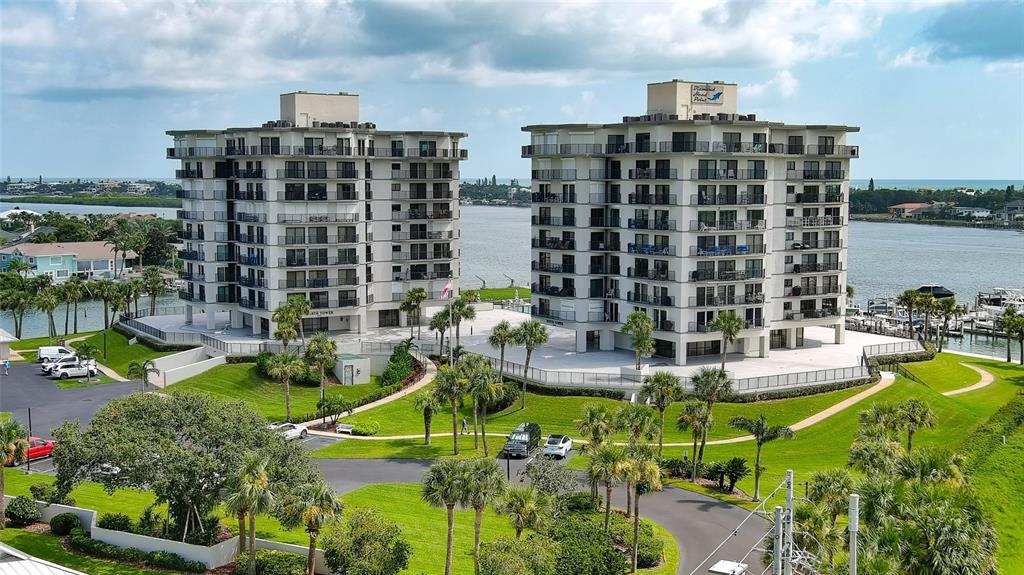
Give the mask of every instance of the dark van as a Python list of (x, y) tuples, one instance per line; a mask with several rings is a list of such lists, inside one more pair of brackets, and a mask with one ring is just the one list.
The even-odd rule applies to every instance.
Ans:
[(541, 431), (539, 425), (535, 423), (520, 423), (509, 436), (504, 446), (503, 450), (507, 458), (514, 457), (527, 457), (535, 450), (539, 447), (541, 440)]

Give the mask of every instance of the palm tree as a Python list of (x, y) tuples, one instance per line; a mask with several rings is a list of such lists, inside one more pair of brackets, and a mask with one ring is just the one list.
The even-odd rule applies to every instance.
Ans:
[(14, 319), (15, 327), (15, 337), (21, 339), (25, 313), (34, 307), (32, 294), (24, 289), (15, 288), (5, 289), (0, 296), (0, 306), (11, 312)]
[(54, 312), (60, 303), (60, 299), (58, 293), (58, 288), (52, 286), (41, 289), (35, 298), (35, 307), (47, 314), (48, 342), (52, 343), (53, 338), (57, 336), (57, 332), (54, 320)]
[(241, 521), (243, 513), (249, 518), (248, 539), (248, 575), (256, 575), (256, 564), (255, 529), (257, 516), (271, 511), (277, 502), (272, 490), (268, 467), (269, 463), (267, 457), (254, 451), (243, 455), (241, 466), (228, 483), (230, 491), (225, 500), (227, 506)]
[[(582, 436), (586, 439), (587, 443), (583, 445), (583, 450), (588, 453), (592, 453), (604, 444), (606, 440), (614, 431), (615, 424), (613, 416), (605, 404), (597, 403), (584, 404), (582, 417), (574, 421), (575, 426)], [(590, 483), (592, 499), (597, 499), (597, 479), (592, 476)]]
[(728, 345), (735, 341), (739, 333), (744, 328), (744, 322), (732, 310), (728, 310), (719, 314), (709, 325), (711, 330), (721, 332), (721, 371), (725, 371), (727, 351)]
[(921, 294), (913, 289), (908, 289), (901, 293), (897, 298), (897, 304), (903, 307), (907, 310), (908, 318), (908, 336), (910, 339), (914, 339), (913, 321), (913, 312), (920, 298)]
[(433, 464), (423, 476), (421, 496), (424, 501), (435, 508), (445, 508), (447, 512), (447, 539), (445, 569), (445, 575), (451, 575), (452, 569), (454, 529), (454, 510), (456, 505), (465, 500), (466, 494), (466, 466), (464, 462), (454, 459), (444, 458)]
[(942, 331), (943, 335), (938, 338), (938, 351), (941, 353), (945, 339), (949, 336), (949, 322), (957, 313), (958, 307), (954, 299), (951, 297), (938, 300), (936, 311), (941, 318), (943, 323)]
[(309, 538), (306, 569), (306, 575), (314, 575), (315, 556), (317, 540), (322, 530), (340, 520), (344, 505), (342, 499), (322, 480), (299, 488), (295, 493), (284, 498), (279, 514), (283, 526), (288, 529), (300, 526), (304, 528)]
[(870, 407), (866, 410), (859, 412), (858, 417), (859, 422), (862, 427), (894, 432), (901, 428), (901, 424), (899, 408), (899, 403), (884, 402), (882, 403), (872, 403)]
[(651, 491), (656, 491), (662, 489), (661, 470), (657, 461), (657, 457), (650, 445), (639, 444), (629, 448), (625, 469), (625, 476), (628, 484), (632, 485), (634, 491), (632, 516), (633, 514), (633, 528), (632, 565), (631, 572), (636, 572), (638, 560), (640, 509), (639, 503), (642, 495)]
[(433, 414), (440, 411), (444, 407), (444, 403), (438, 398), (437, 394), (431, 391), (422, 391), (413, 398), (413, 409), (422, 413), (424, 422), (424, 445), (431, 445), (431, 427)]
[[(96, 358), (99, 352), (99, 348), (95, 345), (87, 341), (82, 342), (77, 344), (75, 350), (79, 360), (85, 363)], [(91, 384), (91, 373), (88, 369), (86, 372), (86, 380), (87, 384)]]
[(434, 391), (440, 401), (450, 404), (452, 416), (454, 455), (459, 455), (459, 442), (457, 414), (458, 405), (464, 393), (464, 382), (455, 369), (449, 366), (442, 366), (438, 371), (434, 381), (435, 385)]
[[(694, 388), (693, 395), (705, 403), (709, 414), (709, 422), (712, 413), (714, 404), (731, 395), (731, 382), (723, 369), (703, 367), (691, 379)], [(699, 452), (696, 456), (697, 462), (702, 462), (708, 433), (710, 426), (710, 422), (703, 430)]]
[(698, 478), (697, 469), (698, 465), (697, 450), (698, 441), (704, 437), (713, 424), (712, 414), (705, 403), (694, 399), (685, 402), (677, 419), (677, 429), (683, 431), (690, 430), (693, 438), (692, 471), (691, 479), (695, 484)]
[(286, 421), (291, 421), (290, 381), (300, 375), (304, 372), (305, 366), (295, 353), (285, 351), (274, 355), (271, 359), (268, 368), (268, 374), (274, 379), (283, 383), (285, 394)]
[[(409, 316), (415, 318), (415, 324), (417, 328), (417, 336), (420, 332), (420, 319), (422, 302), (427, 299), (427, 294), (424, 288), (416, 287), (409, 290), (406, 294), (401, 309)], [(412, 331), (413, 322), (410, 321), (410, 335)]]
[(538, 347), (547, 343), (549, 336), (547, 329), (543, 324), (536, 320), (529, 320), (524, 322), (514, 329), (514, 338), (517, 345), (525, 346), (526, 352), (523, 375), (521, 401), (521, 407), (525, 409), (526, 397), (526, 381), (533, 351)]
[[(450, 319), (447, 312), (443, 310), (435, 313), (431, 318), (428, 327), (429, 330), (436, 331), (440, 334), (440, 355), (445, 355), (445, 333), (450, 327)], [(451, 345), (449, 342), (449, 348)]]
[(846, 295), (847, 305), (852, 305), (855, 293), (855, 287), (851, 284), (847, 284), (846, 289)]
[(16, 465), (22, 463), (28, 456), (28, 449), (27, 432), (17, 421), (10, 417), (5, 420), (0, 420), (0, 530), (4, 529), (6, 503), (4, 498), (5, 490), (4, 474), (3, 467), (9, 465)]
[(611, 506), (611, 498), (614, 485), (624, 479), (626, 460), (627, 462), (626, 452), (623, 447), (610, 444), (600, 446), (590, 451), (592, 475), (596, 480), (604, 483), (606, 489), (605, 508), (605, 531), (609, 529)]
[(326, 332), (322, 331), (318, 331), (311, 339), (305, 351), (304, 358), (307, 364), (318, 369), (320, 375), (319, 396), (321, 400), (325, 397), (325, 389), (326, 385), (325, 372), (327, 368), (333, 367), (337, 359), (337, 345), (335, 341), (330, 338)]
[(654, 353), (653, 322), (650, 317), (645, 312), (637, 310), (630, 313), (621, 330), (624, 333), (631, 336), (631, 342), (635, 355), (635, 365), (638, 372), (641, 368), (641, 359), (644, 357), (649, 357)]
[(460, 328), (463, 321), (476, 319), (476, 311), (468, 301), (460, 297), (448, 304), (448, 312), (454, 325), (455, 331), (455, 341), (457, 346), (460, 345)]
[(111, 280), (102, 279), (91, 282), (90, 288), (91, 296), (102, 300), (104, 307), (104, 331), (110, 328), (110, 305), (116, 290), (116, 286)]
[(285, 351), (287, 351), (288, 343), (298, 337), (298, 333), (295, 327), (297, 320), (295, 313), (295, 309), (291, 304), (291, 299), (279, 304), (272, 314), (271, 320), (277, 324), (277, 328), (273, 334), (274, 338), (281, 341)]
[(911, 452), (913, 435), (921, 429), (934, 427), (936, 423), (936, 417), (934, 413), (926, 403), (914, 398), (910, 398), (899, 404), (898, 412), (898, 416), (900, 420), (900, 427), (906, 430), (907, 434), (907, 451)]
[(286, 304), (291, 307), (294, 317), (294, 321), (297, 325), (301, 341), (303, 346), (305, 345), (303, 318), (311, 313), (312, 308), (312, 304), (310, 300), (304, 297), (290, 297)]
[(487, 406), (501, 398), (504, 392), (504, 387), (494, 371), (489, 359), (477, 354), (472, 354), (458, 364), (460, 368), (467, 368), (466, 391), (473, 400), (474, 434), (474, 448), (478, 448), (476, 431), (477, 417), (479, 413), (484, 449), (484, 457), (489, 457), (489, 450), (487, 442), (486, 430)]
[(922, 294), (918, 303), (918, 307), (925, 315), (924, 328), (924, 338), (927, 343), (929, 339), (932, 315), (938, 311), (938, 301), (930, 294)]
[(649, 399), (651, 404), (659, 412), (658, 453), (660, 458), (663, 449), (664, 427), (665, 412), (670, 405), (681, 397), (683, 390), (677, 376), (669, 372), (659, 371), (646, 378), (641, 389), (641, 395)]
[(755, 419), (751, 419), (744, 416), (735, 416), (730, 419), (729, 425), (739, 430), (745, 431), (754, 437), (756, 445), (756, 451), (754, 475), (755, 475), (754, 500), (759, 502), (759, 484), (762, 471), (761, 456), (763, 445), (780, 438), (789, 439), (794, 438), (794, 432), (789, 427), (769, 424), (763, 413)]
[(62, 285), (62, 298), (66, 307), (64, 336), (67, 336), (69, 332), (69, 322), (68, 317), (72, 303), (74, 307), (74, 329), (70, 333), (78, 333), (78, 304), (82, 299), (84, 295), (84, 282), (77, 276), (73, 275)]
[(831, 517), (833, 527), (838, 517), (842, 513), (848, 502), (850, 494), (853, 488), (853, 480), (852, 476), (847, 468), (834, 468), (827, 470), (821, 470), (813, 472), (808, 483), (808, 497), (813, 503), (823, 506), (828, 512)]
[[(638, 404), (628, 404), (615, 411), (615, 428), (626, 433), (629, 447), (633, 448), (649, 441), (655, 436), (656, 419), (654, 410), (644, 405)], [(627, 479), (627, 499), (626, 514), (628, 519), (631, 512), (630, 500), (632, 496), (633, 488), (631, 481)]]
[(1011, 344), (1012, 338), (1011, 334), (1016, 320), (1019, 316), (1016, 309), (1012, 306), (1008, 306), (1004, 311), (1001, 316), (996, 319), (996, 326), (1006, 334), (1007, 343), (1006, 354), (1006, 360), (1008, 363), (1012, 362), (1011, 349)]
[(136, 317), (138, 314), (138, 299), (143, 293), (144, 285), (141, 279), (137, 278), (132, 278), (121, 283), (122, 291), (128, 304), (125, 306), (125, 310), (130, 313), (131, 311), (131, 304), (134, 304)]
[(509, 516), (515, 531), (516, 540), (520, 538), (523, 531), (528, 528), (539, 530), (547, 523), (551, 512), (551, 501), (546, 495), (538, 491), (532, 486), (513, 486), (508, 488), (501, 499), (496, 502), (495, 508), (498, 513)]
[(466, 465), (465, 500), (474, 511), (475, 516), (474, 525), (474, 573), (479, 575), (480, 538), (483, 513), (487, 506), (503, 494), (507, 486), (506, 480), (497, 464), (494, 460), (485, 457), (470, 461)]
[(167, 288), (159, 269), (155, 267), (145, 268), (142, 277), (142, 290), (150, 299), (149, 311), (150, 315), (155, 315), (156, 303), (157, 298), (165, 293)]
[(506, 320), (502, 320), (492, 328), (491, 332), (488, 338), (488, 342), (491, 347), (500, 350), (499, 377), (499, 381), (504, 381), (503, 377), (505, 354), (505, 350), (508, 345), (515, 344), (515, 333), (510, 323)]
[(23, 279), (27, 279), (27, 275), (33, 268), (25, 259), (17, 258), (10, 261), (6, 268), (6, 271), (12, 272), (20, 275)]
[(1024, 315), (1018, 314), (1011, 322), (1010, 328), (1007, 332), (1008, 341), (1010, 337), (1014, 337), (1018, 340), (1019, 346), (1019, 359), (1020, 365), (1024, 366)]
[(159, 375), (159, 370), (157, 369), (153, 360), (146, 360), (142, 362), (136, 361), (130, 361), (127, 370), (127, 374), (129, 378), (139, 378), (141, 385), (140, 392), (145, 392), (149, 386), (149, 378), (150, 374)]

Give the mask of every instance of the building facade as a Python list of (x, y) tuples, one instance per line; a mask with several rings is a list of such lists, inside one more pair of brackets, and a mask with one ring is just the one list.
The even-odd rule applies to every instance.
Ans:
[(115, 268), (119, 276), (137, 255), (132, 251), (125, 253), (115, 252), (111, 244), (101, 241), (84, 242), (24, 243), (0, 249), (0, 271), (6, 270), (12, 262), (18, 260), (27, 262), (30, 268), (26, 273), (27, 277), (50, 276), (54, 283), (62, 283), (72, 276), (77, 276), (83, 279), (111, 279), (115, 277)]
[(405, 325), (408, 319), (398, 310), (406, 292), (419, 286), (429, 295), (425, 306), (436, 300), (449, 280), (456, 291), (459, 274), (458, 217), (459, 162), (468, 156), (459, 143), (466, 133), (451, 132), (378, 130), (373, 123), (358, 121), (358, 95), (298, 93), (281, 94), (281, 119), (250, 128), (167, 131), (174, 141), (166, 156), (181, 163), (176, 175), (182, 187), (181, 232), (184, 286), (178, 295), (186, 304), (187, 322), (198, 312), (206, 312), (206, 327), (215, 327), (214, 312), (230, 312), (231, 328), (251, 328), (253, 335), (270, 336), (275, 328), (271, 313), (289, 297), (310, 300), (313, 311), (302, 320), (305, 331), (362, 332), (369, 328)]
[(736, 84), (673, 81), (648, 85), (648, 114), (609, 124), (532, 125), (523, 128), (532, 139), (521, 155), (532, 160), (532, 313), (538, 319), (575, 329), (577, 351), (630, 348), (630, 338), (620, 331), (627, 316), (636, 309), (648, 314), (655, 324), (656, 355), (685, 365), (687, 358), (721, 353), (721, 335), (710, 328), (716, 316), (731, 309), (745, 325), (727, 351), (767, 357), (770, 349), (804, 346), (804, 327), (821, 325), (834, 328), (834, 342), (843, 342), (849, 166), (859, 149), (846, 143), (846, 135), (859, 129), (840, 125), (789, 125), (737, 114)]

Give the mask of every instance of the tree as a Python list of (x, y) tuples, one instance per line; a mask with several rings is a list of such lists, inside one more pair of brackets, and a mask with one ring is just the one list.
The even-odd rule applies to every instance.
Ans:
[(413, 409), (418, 412), (422, 412), (424, 424), (424, 445), (431, 445), (431, 427), (433, 414), (441, 411), (444, 406), (444, 402), (439, 398), (437, 394), (431, 391), (420, 391), (413, 399)]
[(853, 480), (852, 476), (847, 468), (834, 468), (832, 469), (815, 471), (811, 474), (808, 484), (808, 498), (814, 503), (820, 505), (826, 510), (831, 519), (831, 523), (834, 527), (839, 515), (845, 510), (849, 500), (849, 496), (853, 488)]
[(937, 310), (937, 301), (932, 294), (925, 294), (921, 293), (919, 296), (916, 306), (925, 316), (923, 327), (923, 334), (925, 343), (929, 340), (929, 336), (931, 320), (931, 315)]
[[(445, 334), (450, 327), (449, 317), (446, 311), (442, 310), (437, 312), (432, 316), (428, 326), (429, 330), (438, 332), (440, 335), (440, 355), (444, 355), (445, 345)], [(449, 341), (449, 348), (451, 345)]]
[(908, 336), (910, 339), (914, 339), (913, 317), (913, 312), (920, 298), (921, 294), (913, 289), (908, 289), (901, 293), (897, 298), (897, 304), (903, 307), (907, 310), (908, 322)]
[(20, 258), (16, 258), (11, 260), (6, 267), (6, 271), (20, 275), (22, 278), (27, 279), (28, 272), (34, 268), (25, 260)]
[(454, 530), (454, 506), (466, 500), (466, 464), (460, 460), (444, 458), (433, 464), (424, 475), (421, 496), (424, 501), (433, 507), (447, 509), (447, 542), (446, 546), (445, 575), (451, 575), (452, 569)]
[(464, 393), (464, 382), (455, 369), (449, 366), (442, 366), (438, 371), (434, 381), (435, 385), (433, 393), (437, 394), (439, 400), (450, 405), (452, 416), (453, 443), (454, 455), (459, 455), (458, 414), (458, 405)]
[(744, 416), (733, 416), (729, 422), (730, 426), (739, 430), (745, 431), (754, 437), (756, 445), (756, 452), (754, 474), (754, 500), (759, 502), (759, 484), (762, 471), (761, 456), (763, 445), (778, 439), (790, 439), (794, 437), (794, 432), (789, 427), (769, 424), (763, 413), (755, 419), (751, 419)]
[(631, 556), (632, 562), (631, 572), (636, 572), (638, 560), (639, 542), (640, 500), (642, 495), (651, 491), (656, 491), (662, 489), (661, 470), (657, 461), (657, 457), (650, 445), (639, 444), (629, 447), (625, 469), (625, 476), (628, 485), (632, 485), (634, 491), (633, 502), (633, 540)]
[(683, 392), (678, 377), (667, 371), (658, 371), (646, 378), (641, 389), (641, 396), (646, 397), (659, 413), (658, 448), (658, 455), (661, 456), (663, 445), (665, 412), (672, 403), (680, 398)]
[(945, 340), (949, 334), (949, 323), (952, 318), (957, 315), (958, 307), (954, 299), (951, 297), (938, 300), (937, 305), (937, 312), (942, 320), (942, 336), (938, 338), (938, 352), (942, 351)]
[(559, 543), (547, 537), (539, 536), (531, 536), (525, 539), (516, 539), (505, 537), (483, 544), (481, 550), (480, 569), (481, 575), (556, 575), (559, 552)]
[(57, 336), (57, 332), (54, 320), (54, 312), (60, 303), (57, 288), (51, 286), (40, 290), (35, 299), (35, 307), (41, 311), (45, 312), (47, 317), (48, 342), (52, 343), (53, 338)]
[(84, 282), (77, 276), (73, 275), (62, 285), (62, 298), (66, 307), (64, 336), (67, 336), (69, 332), (69, 326), (68, 315), (72, 305), (74, 306), (74, 320), (72, 333), (78, 333), (78, 304), (84, 296)]
[[(76, 346), (75, 350), (79, 360), (85, 363), (95, 359), (99, 352), (99, 350), (97, 346), (87, 341), (83, 341)], [(88, 369), (86, 372), (86, 378), (87, 384), (91, 384), (91, 373)]]
[[(575, 427), (587, 442), (583, 446), (582, 451), (592, 454), (597, 449), (603, 445), (607, 438), (614, 430), (615, 423), (613, 415), (605, 404), (595, 403), (588, 403), (584, 405), (581, 418), (574, 421)], [(597, 500), (597, 480), (591, 475), (590, 485), (592, 498)]]
[(1008, 306), (996, 320), (997, 327), (1002, 330), (1007, 337), (1006, 361), (1012, 364), (1011, 349), (1012, 334), (1018, 317), (1021, 317), (1013, 306)]
[(268, 375), (283, 384), (285, 395), (286, 421), (291, 421), (291, 410), (290, 381), (302, 374), (305, 370), (305, 366), (295, 353), (284, 351), (274, 355), (271, 359), (268, 368)]
[(731, 309), (721, 313), (713, 319), (709, 326), (712, 331), (721, 332), (721, 371), (725, 371), (727, 351), (728, 345), (735, 341), (739, 333), (744, 328), (744, 322)]
[(146, 392), (149, 387), (149, 375), (159, 375), (160, 371), (157, 369), (153, 360), (145, 360), (141, 362), (137, 361), (131, 361), (128, 366), (127, 372), (128, 378), (135, 378), (139, 379), (141, 385), (140, 392)]
[(528, 528), (536, 530), (542, 529), (550, 519), (552, 503), (547, 496), (539, 492), (532, 486), (512, 486), (507, 489), (504, 494), (495, 504), (496, 511), (509, 517), (515, 532), (516, 539), (520, 538), (523, 531)]
[(604, 483), (606, 489), (605, 508), (605, 530), (609, 529), (611, 506), (611, 498), (614, 485), (625, 479), (626, 451), (622, 446), (611, 445), (602, 445), (591, 451), (591, 467), (595, 478)]
[(303, 318), (311, 313), (312, 307), (311, 301), (301, 296), (288, 297), (287, 304), (291, 308), (294, 319), (294, 323), (297, 324), (300, 337), (303, 347), (305, 344)]
[(155, 315), (156, 311), (156, 302), (158, 297), (166, 293), (167, 289), (159, 269), (155, 267), (145, 268), (142, 277), (142, 288), (145, 294), (149, 295), (150, 301), (149, 311), (150, 315)]
[[(406, 293), (403, 305), (408, 304), (404, 310), (408, 315), (410, 312), (415, 319), (415, 323), (417, 327), (417, 335), (420, 335), (420, 321), (422, 309), (422, 304), (427, 298), (427, 293), (423, 287), (412, 288)], [(410, 328), (410, 334), (413, 332)], [(412, 326), (411, 321), (409, 326)]]
[(874, 192), (875, 190), (875, 186), (873, 178), (869, 178), (868, 187), (868, 191), (870, 192)]
[(455, 341), (457, 346), (460, 345), (460, 330), (462, 321), (472, 321), (476, 316), (475, 310), (467, 300), (461, 297), (447, 304), (446, 309), (454, 325), (455, 333)]
[(934, 413), (927, 404), (915, 398), (911, 398), (904, 401), (899, 404), (898, 413), (900, 420), (900, 427), (907, 431), (907, 451), (911, 452), (913, 435), (921, 429), (934, 427), (936, 423), (936, 417)]
[(251, 451), (245, 455), (240, 468), (234, 476), (230, 484), (232, 490), (225, 499), (226, 506), (238, 517), (244, 513), (248, 518), (248, 562), (247, 571), (248, 575), (256, 575), (255, 528), (257, 516), (271, 511), (275, 503), (275, 496), (272, 490), (270, 476), (267, 470), (269, 463), (265, 456)]
[(5, 420), (0, 420), (0, 459), (0, 496), (0, 530), (4, 529), (6, 504), (4, 497), (5, 491), (4, 472), (2, 468), (8, 465), (17, 465), (25, 461), (28, 456), (28, 450), (27, 431), (15, 420), (9, 417)]
[(514, 338), (517, 345), (525, 346), (526, 352), (524, 367), (521, 398), (521, 407), (525, 409), (526, 405), (526, 381), (533, 352), (536, 348), (541, 346), (548, 342), (549, 336), (547, 329), (543, 324), (536, 320), (529, 320), (524, 322), (514, 329)]
[(466, 385), (466, 391), (470, 396), (473, 402), (474, 434), (474, 449), (478, 448), (476, 431), (477, 419), (479, 413), (484, 449), (484, 457), (489, 457), (489, 451), (486, 434), (486, 425), (488, 405), (496, 401), (503, 396), (505, 391), (504, 386), (494, 371), (489, 359), (481, 355), (471, 354), (459, 363), (459, 369), (464, 370)]
[(491, 332), (488, 338), (488, 342), (491, 347), (500, 350), (499, 363), (499, 381), (504, 381), (503, 377), (505, 356), (505, 350), (507, 346), (515, 344), (515, 332), (510, 323), (506, 320), (502, 320), (492, 328)]
[(683, 431), (690, 430), (693, 438), (692, 468), (691, 479), (696, 484), (698, 477), (698, 467), (697, 446), (700, 439), (706, 436), (707, 432), (713, 425), (712, 414), (706, 403), (693, 399), (685, 402), (677, 419), (677, 429)]
[(397, 525), (372, 508), (358, 508), (350, 512), (347, 519), (339, 529), (331, 531), (324, 537), (322, 545), (326, 565), (332, 573), (358, 573), (380, 575), (395, 575), (407, 568), (412, 549)]
[(321, 400), (325, 397), (326, 380), (325, 375), (326, 370), (334, 367), (338, 355), (336, 342), (330, 338), (326, 332), (322, 331), (318, 331), (311, 339), (305, 351), (304, 358), (307, 364), (317, 369), (320, 375), (319, 396)]
[(288, 343), (299, 337), (294, 325), (298, 321), (295, 312), (295, 308), (290, 304), (290, 300), (280, 304), (272, 314), (271, 320), (276, 323), (277, 327), (273, 335), (274, 339), (280, 340), (285, 351), (287, 351)]
[(0, 295), (0, 305), (3, 309), (11, 312), (14, 319), (15, 327), (15, 337), (21, 338), (25, 313), (33, 307), (33, 299), (32, 295), (26, 288), (23, 281), (21, 281), (21, 287), (14, 286), (10, 287), (6, 287)]
[(507, 486), (505, 478), (494, 459), (482, 458), (470, 461), (466, 465), (465, 500), (474, 511), (474, 570), (476, 575), (480, 574), (480, 538), (483, 514), (486, 507), (503, 494)]
[[(694, 397), (704, 402), (707, 408), (710, 422), (714, 404), (723, 399), (727, 398), (732, 393), (731, 382), (723, 369), (717, 369), (703, 366), (691, 379)], [(708, 433), (710, 427), (710, 423), (703, 430), (699, 452), (696, 457), (698, 463), (702, 461)]]
[(1010, 323), (1007, 330), (1008, 341), (1012, 337), (1017, 339), (1019, 344), (1019, 359), (1020, 365), (1024, 366), (1024, 315), (1018, 314)]
[(621, 330), (624, 333), (631, 336), (631, 342), (635, 355), (635, 365), (638, 372), (641, 368), (641, 359), (645, 357), (650, 357), (654, 352), (653, 323), (651, 319), (645, 312), (637, 310), (630, 313), (627, 317), (627, 319)]
[[(627, 436), (629, 447), (633, 448), (654, 438), (656, 425), (655, 412), (647, 406), (639, 404), (626, 404), (615, 412), (615, 426), (617, 430), (625, 432)], [(626, 481), (627, 487), (627, 501), (626, 516), (629, 517), (632, 510), (630, 503), (634, 487), (627, 477)]]
[(301, 488), (285, 497), (282, 502), (279, 514), (283, 526), (287, 529), (302, 526), (307, 533), (309, 540), (307, 559), (306, 575), (314, 575), (315, 553), (317, 549), (317, 541), (322, 530), (340, 520), (344, 504), (340, 497), (324, 481), (318, 481)]
[(847, 284), (846, 289), (846, 297), (848, 305), (852, 304), (855, 293), (855, 287), (851, 284)]

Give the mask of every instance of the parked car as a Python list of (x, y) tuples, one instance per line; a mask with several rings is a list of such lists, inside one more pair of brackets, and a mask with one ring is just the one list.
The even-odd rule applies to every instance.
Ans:
[(539, 446), (541, 441), (541, 431), (539, 425), (535, 423), (520, 423), (509, 436), (503, 448), (506, 458), (517, 457), (527, 457), (533, 453)]
[(563, 459), (568, 456), (572, 449), (573, 445), (572, 440), (568, 435), (550, 435), (545, 444), (543, 450), (543, 455)]
[(56, 368), (76, 364), (78, 361), (78, 357), (74, 355), (64, 356), (47, 360), (41, 364), (40, 368), (43, 374), (50, 374)]
[(36, 437), (30, 437), (29, 440), (28, 459), (33, 460), (52, 456), (51, 455), (56, 442), (55, 441), (43, 439)]
[(67, 365), (57, 365), (51, 372), (51, 377), (58, 379), (78, 378), (88, 376), (93, 377), (97, 375), (98, 371), (94, 362), (76, 363)]
[(308, 435), (308, 431), (306, 427), (299, 424), (279, 422), (268, 424), (267, 428), (278, 433), (288, 440), (295, 439), (305, 439)]
[(37, 361), (42, 363), (63, 357), (75, 355), (75, 351), (65, 346), (40, 346), (37, 351)]

